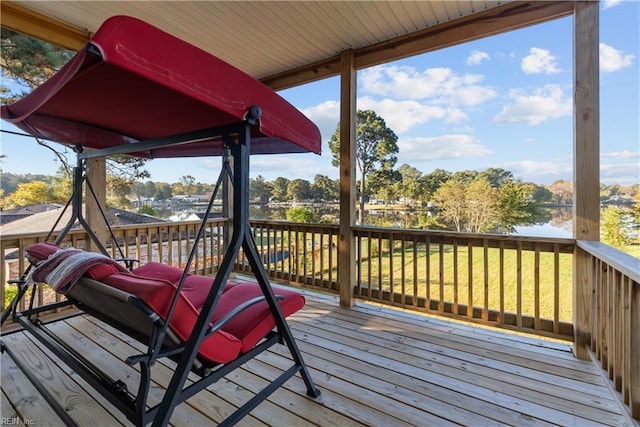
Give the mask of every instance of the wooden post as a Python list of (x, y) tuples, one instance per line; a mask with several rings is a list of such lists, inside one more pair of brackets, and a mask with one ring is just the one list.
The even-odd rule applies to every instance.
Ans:
[[(578, 240), (599, 240), (599, 222), (600, 214), (599, 191), (599, 44), (599, 3), (591, 1), (576, 1), (574, 5), (574, 183), (573, 206), (573, 237)], [(591, 344), (593, 275), (588, 255), (576, 247), (574, 257), (573, 296), (574, 352), (579, 359), (589, 359), (588, 348)]]
[(354, 63), (353, 50), (345, 50), (341, 54), (340, 147), (340, 203), (338, 255), (338, 282), (340, 293), (340, 304), (350, 308), (353, 304), (353, 289), (355, 274), (354, 240), (352, 227), (355, 223), (355, 173), (356, 169), (355, 160), (356, 81), (356, 73)]
[[(106, 157), (100, 157), (98, 158), (92, 158), (87, 160), (87, 178), (90, 182), (97, 199), (97, 202), (91, 195), (88, 189), (86, 189), (85, 204), (86, 209), (85, 218), (90, 228), (104, 247), (106, 243), (107, 237), (107, 225), (105, 220), (100, 213), (100, 206), (105, 213), (106, 211)], [(86, 251), (100, 251), (94, 242), (88, 238)]]

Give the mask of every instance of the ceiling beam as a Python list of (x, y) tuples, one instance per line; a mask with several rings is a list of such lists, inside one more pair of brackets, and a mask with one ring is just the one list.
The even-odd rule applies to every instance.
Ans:
[[(454, 20), (369, 46), (354, 50), (355, 69), (360, 69), (428, 52), (493, 35), (571, 15), (574, 7), (574, 1), (516, 1)], [(340, 61), (341, 57), (339, 53), (332, 57), (312, 64), (260, 79), (264, 83), (276, 91), (334, 76), (339, 75), (341, 70)]]
[(87, 30), (83, 30), (10, 1), (1, 0), (0, 4), (1, 26), (13, 30), (70, 50), (77, 51), (83, 48), (89, 39), (91, 34)]

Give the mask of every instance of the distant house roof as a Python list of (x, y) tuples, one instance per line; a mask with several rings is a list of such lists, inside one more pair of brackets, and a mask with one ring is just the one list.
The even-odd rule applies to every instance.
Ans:
[(25, 218), (34, 214), (60, 209), (62, 205), (55, 203), (51, 203), (46, 202), (42, 203), (38, 203), (25, 206), (17, 208), (0, 211), (0, 225), (9, 223), (19, 219)]
[[(62, 230), (71, 218), (71, 206), (66, 210), (59, 222), (58, 220), (62, 206), (58, 205), (56, 209), (34, 213), (11, 222), (0, 225), (0, 235), (31, 233), (47, 233), (53, 229), (54, 225), (58, 221), (55, 230)], [(165, 222), (164, 220), (119, 209), (113, 208), (107, 208), (106, 213), (107, 221), (111, 226)], [(80, 224), (76, 224), (73, 228), (79, 228)]]

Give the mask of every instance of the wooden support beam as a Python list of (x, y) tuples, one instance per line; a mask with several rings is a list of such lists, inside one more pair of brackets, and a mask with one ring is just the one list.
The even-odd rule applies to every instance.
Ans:
[(352, 227), (355, 223), (355, 173), (356, 169), (355, 140), (356, 100), (356, 72), (354, 64), (353, 50), (348, 50), (341, 53), (340, 114), (340, 202), (338, 256), (338, 280), (340, 295), (340, 305), (348, 307), (353, 306), (353, 286), (355, 282), (355, 258), (354, 239)]
[[(578, 240), (589, 240), (598, 241), (600, 237), (599, 225), (600, 213), (599, 186), (599, 136), (600, 132), (599, 81), (599, 3), (595, 1), (579, 1), (574, 4), (574, 181), (573, 208), (573, 237)], [(574, 257), (573, 294), (574, 352), (579, 359), (589, 359), (588, 349), (591, 345), (593, 273), (589, 257), (577, 248)]]
[[(353, 50), (356, 70), (432, 51), (462, 43), (571, 15), (573, 8), (573, 1), (513, 1), (506, 4), (405, 35), (369, 46)], [(342, 58), (340, 54), (330, 58), (261, 79), (264, 83), (276, 91), (338, 75), (342, 72), (341, 64)]]
[[(108, 237), (106, 221), (100, 213), (100, 208), (106, 213), (106, 157), (100, 157), (87, 160), (87, 178), (90, 183), (96, 196), (97, 200), (92, 197), (87, 189), (85, 200), (86, 209), (85, 218), (90, 228), (96, 236), (104, 247)], [(99, 251), (98, 247), (89, 238), (86, 250), (91, 251)]]
[(0, 4), (1, 26), (70, 50), (77, 51), (83, 49), (90, 37), (90, 32), (78, 28), (10, 1), (3, 0)]

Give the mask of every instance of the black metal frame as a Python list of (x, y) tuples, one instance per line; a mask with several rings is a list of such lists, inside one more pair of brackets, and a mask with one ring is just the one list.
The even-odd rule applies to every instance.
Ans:
[[(84, 162), (91, 158), (196, 142), (205, 139), (222, 138), (233, 160), (233, 170), (226, 160), (191, 251), (166, 319), (162, 320), (145, 303), (133, 296), (130, 301), (151, 319), (153, 331), (149, 340), (147, 353), (129, 357), (126, 362), (131, 365), (140, 364), (140, 388), (137, 396), (132, 396), (122, 381), (112, 379), (48, 330), (42, 322), (31, 318), (31, 312), (17, 313), (17, 301), (24, 296), (29, 284), (22, 279), (16, 300), (2, 316), (2, 324), (12, 311), (17, 322), (30, 332), (139, 427), (152, 422), (154, 427), (167, 426), (176, 406), (216, 381), (276, 343), (287, 344), (294, 364), (221, 423), (226, 426), (235, 424), (290, 378), (299, 372), (306, 386), (308, 396), (317, 397), (321, 394), (315, 386), (267, 277), (249, 223), (249, 166), (251, 126), (256, 125), (260, 117), (261, 110), (254, 105), (248, 112), (244, 121), (234, 124), (84, 153), (80, 147), (76, 148), (78, 164), (74, 171), (74, 192), (70, 201), (73, 207), (72, 218), (54, 242), (60, 243), (77, 219), (101, 251), (108, 256), (106, 250), (82, 217), (82, 184), (85, 180), (93, 196), (93, 189), (83, 173)], [(210, 321), (241, 248), (255, 275), (264, 297), (248, 301), (245, 306), (266, 300), (277, 327), (254, 348), (231, 362), (212, 369), (202, 369), (197, 359), (199, 348), (205, 340), (245, 307), (240, 307), (211, 328)], [(233, 200), (232, 235), (219, 268), (192, 332), (187, 341), (171, 348), (164, 348), (165, 339), (170, 332), (168, 325), (177, 303), (178, 298), (206, 225), (207, 219), (217, 192), (224, 180), (230, 178), (233, 184)], [(179, 361), (161, 403), (147, 409), (147, 399), (151, 378), (151, 367), (158, 358), (171, 356)], [(200, 374), (200, 379), (185, 388), (186, 378), (192, 370)], [(118, 325), (116, 319), (106, 319), (101, 315), (102, 320)], [(76, 305), (83, 307), (81, 302), (75, 301)], [(115, 245), (115, 238), (109, 227)], [(49, 401), (53, 407), (57, 403)]]

